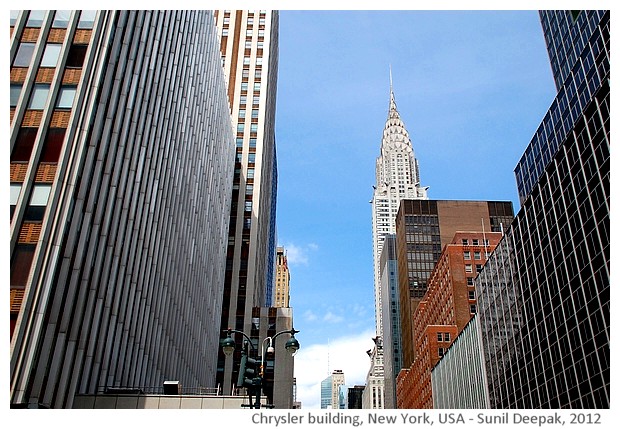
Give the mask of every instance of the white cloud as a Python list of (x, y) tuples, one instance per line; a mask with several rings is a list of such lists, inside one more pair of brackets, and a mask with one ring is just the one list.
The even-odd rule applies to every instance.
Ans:
[(313, 321), (317, 320), (317, 315), (312, 312), (311, 310), (307, 310), (304, 314), (304, 316), (305, 320), (309, 321)]
[(286, 244), (282, 244), (285, 250), (287, 258), (288, 265), (309, 265), (309, 252), (316, 251), (319, 249), (318, 245), (314, 243), (310, 243), (306, 245), (296, 245), (292, 243), (288, 243)]
[(323, 321), (328, 322), (334, 323), (338, 323), (344, 320), (344, 318), (335, 314), (330, 311), (328, 311), (323, 317)]
[(320, 409), (320, 383), (335, 369), (343, 370), (345, 377), (345, 383), (347, 387), (364, 384), (370, 365), (370, 360), (365, 351), (373, 347), (372, 339), (375, 335), (374, 330), (368, 330), (356, 335), (333, 338), (321, 344), (303, 345), (295, 356), (295, 374), (297, 385), (297, 400), (301, 401), (303, 409)]

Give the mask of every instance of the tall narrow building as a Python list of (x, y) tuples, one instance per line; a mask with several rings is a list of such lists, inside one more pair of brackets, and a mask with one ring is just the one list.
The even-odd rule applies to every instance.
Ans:
[(290, 301), (290, 274), (287, 261), (287, 258), (284, 247), (277, 247), (276, 256), (276, 268), (275, 283), (274, 306), (277, 307), (289, 307)]
[(376, 332), (378, 336), (382, 336), (383, 327), (382, 322), (382, 307), (380, 269), (380, 258), (385, 235), (396, 233), (396, 217), (401, 199), (427, 199), (427, 187), (421, 187), (418, 164), (409, 135), (397, 109), (393, 89), (390, 81), (390, 100), (387, 120), (384, 128), (380, 151), (380, 155), (376, 161), (376, 183), (372, 199), (372, 218), (374, 276), (375, 312)]
[(176, 380), (188, 387), (211, 387), (215, 385), (228, 224), (234, 163), (234, 139), (213, 13), (208, 11), (55, 11), (12, 11), (10, 28), (11, 100), (10, 154), (11, 208), (10, 235), (11, 342), (10, 347), (10, 401), (12, 407), (71, 408), (75, 394), (97, 394), (116, 387), (162, 387), (165, 380)]
[[(228, 84), (228, 96), (233, 123), (236, 134), (236, 151), (229, 228), (222, 314), (220, 325), (223, 339), (225, 329), (230, 328), (247, 333), (252, 329), (252, 308), (270, 305), (269, 284), (273, 281), (275, 248), (275, 204), (277, 180), (277, 169), (275, 143), (275, 112), (278, 58), (278, 12), (263, 10), (219, 10), (214, 13), (221, 42), (221, 59)], [(227, 357), (219, 350), (217, 382), (226, 394), (234, 389), (239, 369), (240, 355), (238, 351), (231, 357)], [(242, 344), (241, 335), (237, 337), (239, 351)]]
[[(376, 333), (379, 338), (383, 338), (383, 307), (380, 260), (385, 236), (396, 232), (396, 217), (401, 199), (426, 199), (428, 187), (420, 187), (419, 169), (418, 164), (409, 135), (397, 109), (393, 89), (390, 71), (390, 98), (387, 121), (384, 128), (379, 156), (376, 161), (376, 182), (372, 199), (372, 219), (374, 279), (375, 313)], [(381, 368), (381, 378), (383, 378), (383, 348), (374, 348), (371, 359), (371, 368)], [(376, 386), (377, 377), (373, 371), (369, 371), (367, 382), (373, 380), (374, 387), (381, 389), (380, 397), (383, 398), (383, 384)], [(384, 400), (374, 402), (383, 408)], [(386, 321), (389, 325), (392, 321)]]

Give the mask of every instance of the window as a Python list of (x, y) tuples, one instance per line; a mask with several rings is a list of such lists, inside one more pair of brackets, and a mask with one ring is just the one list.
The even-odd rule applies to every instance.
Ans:
[(32, 10), (29, 14), (26, 26), (27, 27), (41, 28), (43, 20), (45, 16), (45, 10)]
[(258, 105), (260, 102), (260, 96), (254, 96), (253, 99), (253, 105)]
[(253, 185), (251, 184), (247, 184), (245, 194), (248, 195), (252, 195), (253, 193)]
[(443, 347), (439, 347), (438, 350), (438, 355), (440, 358), (444, 356), (445, 350)]
[(244, 119), (246, 114), (246, 110), (244, 109), (240, 109), (239, 112), (238, 117), (242, 119)]
[(475, 291), (468, 291), (468, 299), (470, 300), (474, 300), (475, 298)]
[(449, 342), (450, 340), (450, 333), (444, 333), (444, 340), (445, 342)]
[(255, 163), (255, 153), (249, 153), (248, 156), (248, 162), (251, 163)]
[(56, 105), (56, 108), (63, 109), (69, 109), (72, 107), (73, 103), (76, 93), (77, 88), (74, 86), (62, 86), (59, 92)]
[(477, 239), (472, 239), (472, 244), (475, 246), (479, 245), (479, 240)]
[(260, 91), (261, 87), (261, 83), (260, 82), (256, 82), (255, 84), (254, 82), (254, 91)]
[(252, 210), (252, 201), (245, 201), (244, 210), (244, 211), (249, 212), (253, 211)]
[(57, 163), (59, 159), (60, 153), (63, 145), (64, 137), (66, 132), (66, 128), (50, 128), (47, 132), (40, 160), (42, 162), (46, 162)]
[(253, 179), (254, 177), (254, 171), (256, 171), (252, 168), (249, 168), (247, 171), (247, 178), (249, 179)]
[(49, 94), (50, 84), (35, 84), (32, 92), (30, 102), (28, 108), (35, 110), (42, 110), (45, 106)]
[(66, 68), (80, 68), (83, 66), (87, 51), (88, 45), (82, 45), (72, 44), (69, 50), (66, 62)]
[(80, 15), (80, 17), (77, 28), (80, 29), (92, 29), (93, 27), (96, 14), (96, 10), (83, 10)]
[(62, 45), (58, 44), (47, 44), (41, 61), (40, 67), (56, 67), (58, 63), (59, 58)]
[(241, 85), (241, 91), (247, 91), (248, 89), (248, 83), (246, 82), (242, 82)]
[(17, 244), (11, 261), (10, 276), (10, 286), (26, 286), (32, 263), (36, 245), (32, 244)]
[(16, 107), (19, 99), (20, 93), (21, 95), (22, 84), (13, 84), (13, 82), (10, 86), (10, 107)]
[(467, 277), (467, 285), (472, 286), (474, 285), (474, 280), (473, 282), (474, 278), (472, 277)]
[(35, 43), (23, 42), (25, 43), (20, 43), (13, 65), (15, 67), (29, 67), (31, 62), (35, 47)]
[(57, 10), (54, 16), (54, 20), (52, 26), (54, 28), (68, 28), (68, 25), (71, 13), (71, 10)]
[(21, 191), (22, 185), (21, 183), (11, 183), (10, 186), (10, 217), (12, 218), (19, 196)]
[(33, 187), (29, 205), (26, 210), (24, 220), (31, 221), (42, 221), (48, 201), (51, 189), (51, 185), (35, 184)]
[(262, 76), (262, 70), (260, 69), (256, 69), (255, 72), (255, 79), (260, 79)]
[(250, 57), (244, 57), (243, 62), (244, 65), (249, 65), (250, 63)]
[(250, 124), (250, 131), (253, 132), (257, 132), (258, 128), (258, 124)]
[(480, 260), (481, 258), (481, 252), (479, 251), (475, 251), (474, 253), (474, 257), (476, 260)]
[(465, 266), (465, 270), (467, 273), (471, 273), (473, 272), (472, 265), (470, 264), (466, 264)]
[(236, 139), (236, 146), (237, 148), (241, 148), (243, 145), (243, 138), (239, 137), (237, 138)]
[(475, 304), (471, 304), (470, 307), (470, 312), (471, 314), (475, 314), (476, 312), (476, 306)]
[(438, 332), (437, 335), (437, 341), (442, 342), (443, 340), (443, 336), (441, 332)]
[(252, 118), (258, 118), (259, 116), (259, 110), (257, 109), (253, 109), (251, 115)]
[(249, 145), (250, 148), (255, 148), (256, 146), (257, 139), (255, 138), (250, 138)]
[(28, 162), (30, 158), (38, 130), (38, 128), (32, 127), (23, 127), (19, 130), (15, 144), (12, 151), (10, 161), (13, 162)]
[(482, 265), (480, 264), (476, 264), (476, 270), (478, 273), (482, 271)]
[(244, 130), (244, 123), (238, 123), (237, 126), (237, 132), (243, 132)]
[(467, 245), (469, 244), (468, 239), (462, 239), (462, 245)]
[(469, 251), (465, 251), (467, 252), (464, 252), (464, 260), (469, 260), (471, 259), (471, 255)]
[(19, 10), (10, 10), (10, 25), (13, 26), (14, 26), (16, 22), (20, 12)]
[(229, 29), (228, 28), (224, 28), (222, 31), (222, 35), (223, 37), (227, 37), (229, 32)]
[(247, 97), (246, 95), (242, 95), (241, 97), (240, 95), (240, 105), (246, 105), (247, 101)]

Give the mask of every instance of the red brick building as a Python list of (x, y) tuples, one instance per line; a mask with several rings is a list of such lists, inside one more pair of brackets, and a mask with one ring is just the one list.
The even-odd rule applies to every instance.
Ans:
[(413, 314), (413, 329), (415, 353), (415, 359), (409, 369), (401, 372), (397, 378), (397, 408), (432, 408), (431, 370), (441, 358), (447, 349), (476, 312), (476, 296), (473, 280), (503, 235), (498, 232), (457, 232), (451, 242), (444, 247), (440, 257), (429, 278), (427, 291)]

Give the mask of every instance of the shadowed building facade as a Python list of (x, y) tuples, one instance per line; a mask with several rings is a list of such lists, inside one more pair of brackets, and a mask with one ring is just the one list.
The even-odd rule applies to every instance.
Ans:
[(10, 130), (11, 210), (10, 236), (11, 294), (10, 398), (12, 407), (71, 408), (75, 394), (95, 394), (109, 387), (161, 387), (164, 380), (178, 380), (185, 386), (214, 386), (215, 381), (230, 201), (234, 163), (234, 139), (213, 13), (208, 11), (12, 11), (10, 31), (11, 126)]

